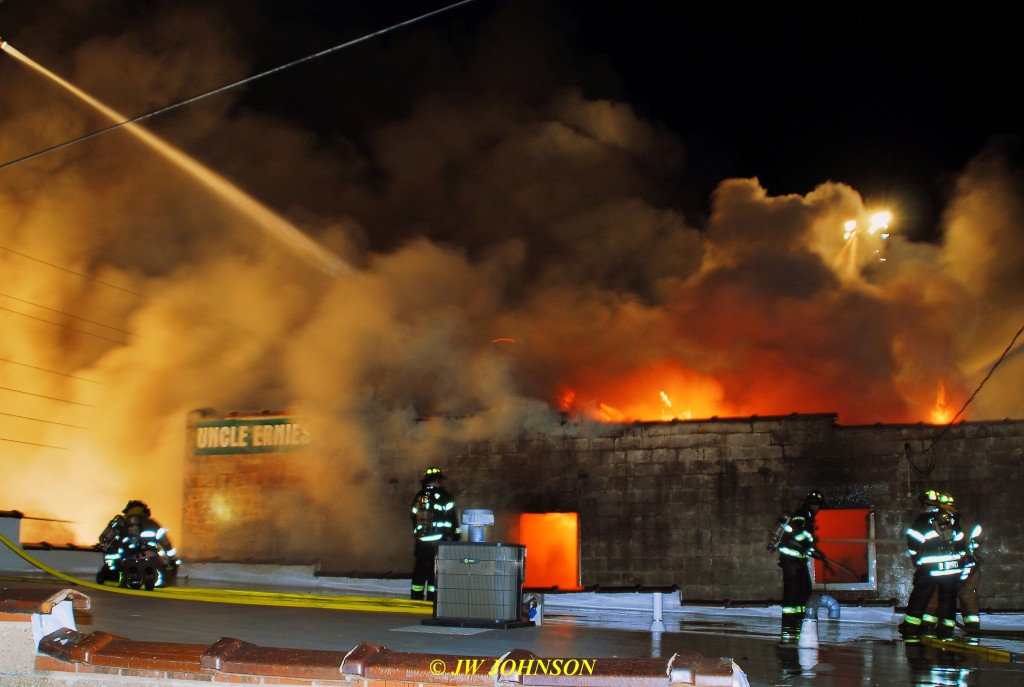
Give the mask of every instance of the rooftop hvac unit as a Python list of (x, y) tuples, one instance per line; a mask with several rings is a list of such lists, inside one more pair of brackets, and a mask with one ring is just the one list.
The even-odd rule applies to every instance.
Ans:
[(522, 592), (526, 547), (516, 544), (477, 542), (440, 542), (436, 562), (436, 591), (432, 618), (422, 621), (424, 625), (435, 625), (505, 629), (532, 626), (533, 622), (522, 618), (523, 599)]

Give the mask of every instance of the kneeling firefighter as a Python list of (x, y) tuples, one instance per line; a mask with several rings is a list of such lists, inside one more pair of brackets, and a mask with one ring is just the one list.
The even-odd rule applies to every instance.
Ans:
[(151, 511), (145, 503), (139, 500), (130, 500), (120, 514), (115, 515), (100, 535), (98, 547), (104, 554), (104, 563), (96, 577), (97, 583), (102, 584), (108, 581), (116, 581), (120, 587), (153, 589), (173, 583), (181, 562), (167, 534), (167, 530), (151, 517)]

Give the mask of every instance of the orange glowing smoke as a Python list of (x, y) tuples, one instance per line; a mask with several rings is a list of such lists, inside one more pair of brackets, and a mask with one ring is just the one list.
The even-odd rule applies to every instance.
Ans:
[(665, 421), (728, 415), (731, 411), (723, 401), (724, 392), (722, 386), (714, 379), (685, 369), (674, 362), (666, 361), (651, 366), (627, 372), (610, 379), (597, 375), (582, 375), (558, 394), (557, 405), (560, 410), (574, 416), (582, 416), (594, 420), (607, 422)]

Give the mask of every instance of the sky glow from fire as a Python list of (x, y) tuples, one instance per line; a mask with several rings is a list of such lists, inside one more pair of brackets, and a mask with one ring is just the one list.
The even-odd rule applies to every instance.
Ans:
[[(689, 220), (670, 185), (688, 158), (679, 136), (622, 102), (563, 86), (520, 96), (521, 78), (503, 79), (510, 53), (529, 62), (558, 54), (515, 43), (515, 32), (498, 31), (498, 17), (458, 59), (420, 35), (418, 47), (459, 63), (462, 76), (411, 97), (402, 115), (379, 119), (355, 144), (342, 129), (326, 140), (286, 117), (263, 113), (234, 94), (204, 100), (146, 126), (269, 207), (349, 268), (327, 275), (198, 180), (123, 133), (115, 133), (0, 171), (0, 323), (0, 437), (3, 441), (0, 507), (78, 523), (29, 538), (89, 543), (128, 498), (145, 498), (174, 533), (178, 523), (185, 417), (193, 408), (293, 410), (346, 468), (318, 484), (312, 501), (328, 510), (348, 479), (373, 468), (376, 438), (394, 436), (407, 447), (410, 474), (475, 438), (503, 438), (530, 431), (595, 432), (590, 423), (803, 413), (837, 413), (840, 424), (946, 422), (961, 407), (1024, 321), (1024, 209), (1019, 172), (998, 140), (979, 150), (953, 181), (937, 242), (919, 242), (902, 235), (900, 196), (865, 199), (855, 187), (826, 178), (799, 194), (771, 194), (756, 177), (719, 179), (704, 222)], [(13, 46), (119, 112), (140, 113), (256, 71), (236, 43), (232, 22), (213, 8), (184, 2), (85, 38), (73, 32), (74, 16), (1, 29)], [(108, 124), (101, 116), (0, 52), (0, 79), (5, 91), (0, 163)], [(1024, 358), (1011, 354), (964, 415), (974, 420), (1024, 417)], [(369, 535), (343, 534), (354, 551), (394, 555)], [(849, 221), (867, 229), (881, 208), (894, 213), (886, 231), (850, 232)], [(426, 432), (414, 420), (425, 416), (462, 418)], [(370, 486), (361, 497), (372, 511), (379, 496)]]

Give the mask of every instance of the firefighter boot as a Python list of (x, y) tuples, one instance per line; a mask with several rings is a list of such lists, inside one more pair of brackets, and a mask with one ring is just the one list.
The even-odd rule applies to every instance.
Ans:
[(951, 620), (945, 620), (938, 623), (935, 630), (935, 636), (939, 639), (953, 639), (955, 632), (955, 622)]
[(922, 615), (921, 622), (920, 631), (923, 636), (936, 636), (940, 626), (940, 622), (937, 616), (926, 613)]
[(899, 634), (906, 639), (915, 639), (919, 638), (922, 632), (921, 624), (920, 620), (905, 618), (903, 622), (898, 627)]

